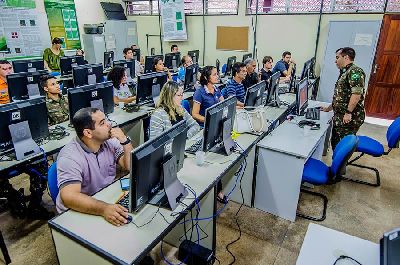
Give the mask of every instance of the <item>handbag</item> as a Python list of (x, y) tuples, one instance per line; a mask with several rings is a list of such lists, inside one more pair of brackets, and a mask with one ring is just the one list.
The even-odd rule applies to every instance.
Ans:
[(265, 106), (261, 106), (256, 108), (250, 109), (237, 109), (236, 114), (234, 126), (234, 130), (239, 133), (252, 132), (258, 133), (268, 131), (268, 121), (266, 117), (266, 111), (264, 107)]

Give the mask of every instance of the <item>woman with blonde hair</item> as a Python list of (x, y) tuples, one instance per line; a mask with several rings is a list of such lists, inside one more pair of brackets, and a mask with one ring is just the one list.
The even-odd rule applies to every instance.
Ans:
[(190, 138), (196, 134), (200, 129), (200, 127), (196, 121), (192, 117), (181, 105), (183, 97), (183, 88), (179, 87), (177, 82), (173, 81), (168, 81), (163, 87), (161, 91), (160, 96), (156, 108), (151, 117), (150, 124), (150, 133), (149, 135), (150, 139), (156, 137), (164, 132), (180, 121), (186, 120), (189, 129), (187, 134), (187, 138)]

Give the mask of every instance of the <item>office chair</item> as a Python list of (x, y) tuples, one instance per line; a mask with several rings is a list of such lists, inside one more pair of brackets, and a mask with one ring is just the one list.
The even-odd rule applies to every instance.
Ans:
[(225, 76), (227, 68), (227, 64), (223, 64), (222, 69), (221, 67), (221, 71)]
[(182, 107), (190, 114), (191, 114), (191, 110), (189, 101), (187, 100), (182, 100), (181, 103)]
[(387, 140), (389, 149), (386, 153), (382, 144), (374, 139), (367, 136), (358, 136), (358, 144), (356, 152), (361, 152), (358, 156), (350, 161), (349, 161), (348, 165), (371, 170), (375, 172), (376, 178), (376, 182), (372, 183), (361, 180), (354, 179), (343, 177), (343, 179), (357, 183), (376, 187), (380, 186), (380, 175), (378, 169), (368, 166), (353, 163), (366, 154), (375, 157), (380, 157), (384, 155), (388, 155), (393, 148), (398, 148), (400, 139), (400, 117), (397, 117), (391, 124), (388, 128), (386, 135)]
[(4, 239), (2, 234), (0, 230), (0, 248), (2, 252), (4, 258), (5, 264), (9, 264), (11, 263), (11, 259), (8, 252), (7, 247), (6, 247)]
[(47, 179), (48, 186), (50, 194), (51, 197), (54, 203), (56, 203), (56, 199), (58, 195), (59, 191), (57, 183), (57, 162), (54, 162), (49, 168), (48, 170)]
[[(338, 144), (335, 149), (333, 153), (333, 158), (331, 166), (329, 167), (324, 163), (322, 161), (311, 158), (310, 157), (304, 166), (302, 180), (303, 184), (305, 182), (315, 185), (323, 185), (341, 178), (341, 173), (346, 166), (349, 159), (356, 149), (357, 145), (358, 139), (355, 135), (348, 135), (343, 138)], [(301, 192), (316, 196), (322, 198), (323, 202), (323, 209), (322, 216), (319, 218), (299, 213), (295, 214), (298, 216), (310, 220), (317, 221), (321, 221), (325, 220), (326, 216), (326, 212), (328, 200), (326, 196), (320, 193), (315, 192), (301, 188)]]
[(219, 75), (220, 72), (220, 63), (219, 59), (216, 59), (216, 68)]

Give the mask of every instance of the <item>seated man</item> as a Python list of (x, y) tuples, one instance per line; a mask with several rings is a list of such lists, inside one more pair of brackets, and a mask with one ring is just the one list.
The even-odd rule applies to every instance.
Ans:
[[(131, 46), (132, 50), (136, 49), (140, 49), (139, 50), (141, 49), (135, 44), (132, 44)], [(141, 54), (139, 60), (140, 60), (140, 64), (143, 65), (144, 63), (144, 58)]]
[[(123, 52), (125, 60), (131, 61), (129, 60), (134, 60), (133, 49), (131, 48), (124, 48)], [(141, 74), (144, 70), (141, 65), (139, 61), (135, 60), (135, 76), (137, 76)]]
[(242, 83), (243, 81), (246, 77), (247, 73), (246, 66), (244, 63), (240, 62), (236, 62), (232, 67), (232, 79), (229, 80), (226, 86), (222, 91), (222, 94), (225, 99), (231, 96), (236, 96), (238, 101), (237, 102), (237, 106), (242, 107), (244, 106), (245, 96), (245, 89)]
[(69, 120), (69, 113), (68, 98), (62, 95), (60, 89), (60, 85), (55, 77), (49, 75), (41, 76), (40, 83), (41, 87), (43, 88), (46, 93), (46, 104), (48, 111), (48, 122), (50, 126)]
[(178, 45), (174, 44), (172, 45), (171, 46), (171, 53), (178, 53), (179, 51)]
[(184, 55), (181, 60), (181, 66), (178, 70), (178, 77), (179, 81), (184, 82), (185, 77), (186, 69), (188, 66), (193, 65), (193, 62), (191, 56), (187, 55)]
[(271, 70), (272, 70), (273, 58), (270, 56), (265, 56), (263, 59), (262, 64), (263, 62), (263, 67), (261, 70), (261, 80), (266, 80), (268, 83), (272, 75), (273, 74)]
[(287, 51), (285, 51), (282, 55), (282, 59), (276, 63), (275, 67), (273, 68), (272, 72), (275, 73), (279, 71), (281, 74), (281, 81), (286, 81), (286, 82), (290, 80), (292, 71), (295, 66), (295, 62), (294, 61), (291, 57), (291, 53)]
[(255, 70), (257, 65), (255, 60), (251, 58), (247, 58), (244, 62), (244, 63), (246, 66), (247, 73), (246, 77), (243, 81), (244, 88), (247, 90), (250, 87), (256, 84), (260, 81), (257, 73)]
[(10, 102), (9, 97), (7, 81), (6, 76), (12, 73), (13, 73), (13, 68), (10, 62), (6, 60), (0, 60), (0, 104), (6, 104)]
[(103, 216), (105, 220), (116, 226), (120, 226), (127, 223), (128, 210), (122, 206), (117, 204), (109, 204), (91, 197), (95, 193), (112, 183), (115, 179), (116, 175), (116, 164), (118, 163), (125, 170), (130, 168), (130, 154), (133, 149), (130, 139), (124, 134), (120, 128), (112, 128), (110, 123), (106, 118), (103, 112), (95, 108), (89, 108), (80, 109), (74, 116), (72, 122), (76, 132), (77, 136), (60, 151), (57, 162), (58, 186), (60, 191), (57, 198), (56, 204), (58, 212), (63, 212), (69, 208), (84, 213)]

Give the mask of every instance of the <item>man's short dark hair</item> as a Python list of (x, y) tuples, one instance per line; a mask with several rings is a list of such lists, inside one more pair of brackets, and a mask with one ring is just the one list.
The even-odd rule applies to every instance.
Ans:
[(52, 44), (63, 44), (63, 40), (61, 38), (55, 37), (54, 39), (53, 37)]
[(95, 122), (92, 118), (92, 114), (100, 110), (99, 109), (90, 107), (89, 107), (85, 108), (83, 108), (77, 111), (74, 116), (72, 122), (73, 125), (77, 135), (80, 138), (82, 138), (84, 129), (89, 129), (94, 130), (95, 128)]
[(270, 56), (265, 56), (263, 59), (262, 63), (265, 64), (268, 62), (271, 62), (269, 61), (273, 62), (273, 58)]
[(176, 46), (176, 48), (179, 47), (175, 44), (171, 45), (171, 53), (173, 51)]
[(133, 49), (130, 47), (127, 48), (124, 48), (123, 50), (123, 54), (127, 55), (125, 54), (127, 54), (129, 50), (132, 51), (133, 54)]
[(241, 68), (246, 67), (246, 63), (245, 65), (243, 62), (236, 62), (232, 67), (232, 75), (233, 77), (238, 73), (240, 72)]
[(0, 64), (9, 64), (12, 65), (10, 64), (12, 63), (7, 60), (0, 60)]
[(291, 57), (291, 52), (287, 51), (285, 51), (284, 53), (283, 51), (282, 58), (285, 58), (287, 56), (285, 55), (290, 55)]
[(352, 61), (354, 61), (356, 54), (355, 50), (353, 48), (349, 47), (345, 47), (341, 48), (340, 47), (337, 51), (336, 49), (336, 53), (340, 52), (341, 56), (343, 56), (347, 55), (350, 59)]
[(57, 79), (53, 76), (49, 75), (44, 75), (40, 77), (40, 85), (42, 88), (47, 87), (47, 81), (50, 79)]

